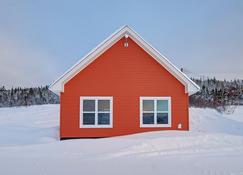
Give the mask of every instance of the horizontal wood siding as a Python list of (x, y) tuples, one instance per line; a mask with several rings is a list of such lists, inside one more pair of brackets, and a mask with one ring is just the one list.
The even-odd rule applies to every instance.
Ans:
[[(176, 130), (179, 123), (182, 123), (182, 130), (189, 130), (188, 113), (188, 96), (185, 92), (184, 86), (174, 77), (133, 41), (129, 38), (129, 47), (125, 48), (124, 45), (124, 39), (122, 39), (115, 44), (87, 67), (80, 72), (68, 82), (65, 84), (64, 93), (61, 93), (61, 118), (60, 122), (61, 132), (60, 134), (61, 138), (84, 137), (105, 137), (129, 134), (149, 131), (162, 130)], [(79, 128), (79, 110), (80, 96), (113, 96), (113, 128)], [(171, 96), (172, 114), (172, 128), (140, 128), (139, 123), (139, 96)]]

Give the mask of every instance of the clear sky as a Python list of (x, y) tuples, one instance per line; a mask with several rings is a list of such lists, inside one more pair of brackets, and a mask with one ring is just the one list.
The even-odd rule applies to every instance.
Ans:
[(142, 37), (166, 56), (178, 67), (183, 67), (195, 75), (214, 75), (218, 78), (223, 79), (243, 78), (243, 0), (199, 0), (155, 1), (151, 0), (143, 1), (124, 0), (120, 1), (113, 0), (109, 1), (102, 0), (98, 1), (74, 1), (48, 0), (30, 1), (20, 0), (4, 1), (0, 0), (0, 86), (5, 85), (6, 87), (17, 86), (22, 86), (26, 87), (40, 85), (47, 85), (57, 78), (93, 48), (121, 26), (128, 25), (138, 32)]

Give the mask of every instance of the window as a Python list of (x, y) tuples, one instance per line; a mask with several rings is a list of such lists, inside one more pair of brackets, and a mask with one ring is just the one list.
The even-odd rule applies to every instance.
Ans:
[(112, 97), (80, 97), (80, 128), (111, 128), (112, 126)]
[(171, 127), (171, 97), (140, 97), (140, 127)]

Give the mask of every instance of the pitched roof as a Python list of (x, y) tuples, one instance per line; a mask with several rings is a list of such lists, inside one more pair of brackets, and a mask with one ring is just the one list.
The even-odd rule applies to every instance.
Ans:
[(134, 41), (150, 55), (167, 70), (174, 76), (183, 84), (185, 85), (185, 92), (190, 94), (191, 95), (195, 93), (200, 90), (200, 87), (182, 72), (174, 65), (164, 56), (158, 51), (145, 41), (141, 36), (128, 26), (123, 26), (111, 35), (86, 55), (82, 58), (72, 67), (50, 85), (49, 89), (55, 93), (64, 92), (64, 85), (78, 73), (92, 62), (108, 49), (115, 43), (123, 37), (125, 37), (125, 35), (129, 37)]

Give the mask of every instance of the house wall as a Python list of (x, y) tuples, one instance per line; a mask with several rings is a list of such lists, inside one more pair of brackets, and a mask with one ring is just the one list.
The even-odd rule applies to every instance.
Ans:
[[(185, 91), (184, 85), (181, 83), (132, 40), (128, 38), (129, 47), (125, 48), (124, 45), (125, 38), (121, 39), (87, 67), (66, 83), (64, 87), (64, 93), (61, 93), (61, 101), (60, 138), (87, 137), (105, 137), (129, 134), (149, 131), (164, 130), (176, 130), (179, 123), (182, 123), (182, 130), (189, 130), (188, 113), (188, 95)], [(113, 128), (79, 128), (80, 104), (80, 96), (113, 96)], [(140, 115), (139, 96), (171, 96), (172, 122), (172, 128), (140, 128)]]

